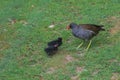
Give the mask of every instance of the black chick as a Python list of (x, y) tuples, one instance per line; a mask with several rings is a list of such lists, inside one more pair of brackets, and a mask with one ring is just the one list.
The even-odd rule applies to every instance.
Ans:
[(47, 46), (49, 47), (45, 48), (45, 51), (49, 56), (55, 54), (57, 52), (58, 48), (56, 45), (56, 47), (54, 46)]
[[(88, 50), (91, 44), (91, 39), (99, 33), (99, 31), (105, 31), (105, 28), (104, 30), (103, 25), (87, 24), (81, 24), (77, 25), (76, 23), (72, 23), (66, 28), (68, 29), (72, 29), (72, 34), (76, 37), (84, 40), (85, 41), (90, 41), (87, 48), (85, 49)], [(78, 49), (83, 43), (82, 43), (76, 48)]]
[(58, 48), (58, 47), (62, 45), (62, 38), (57, 38), (59, 39), (48, 42), (48, 47), (43, 50), (49, 55), (49, 56), (55, 54), (57, 52)]
[(59, 36), (57, 40), (55, 40), (48, 42), (48, 46), (52, 46), (57, 45), (58, 47), (62, 45), (62, 38), (60, 37)]

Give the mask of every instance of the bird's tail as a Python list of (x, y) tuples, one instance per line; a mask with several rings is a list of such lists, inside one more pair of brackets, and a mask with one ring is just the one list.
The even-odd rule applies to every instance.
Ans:
[(103, 29), (104, 25), (94, 25), (92, 26), (99, 27), (99, 30), (104, 31), (105, 31), (104, 27)]
[(104, 26), (105, 25), (100, 25), (100, 29), (101, 31), (105, 31)]

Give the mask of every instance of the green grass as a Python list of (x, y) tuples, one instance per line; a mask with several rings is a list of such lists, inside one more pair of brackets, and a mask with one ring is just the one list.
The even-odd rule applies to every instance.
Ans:
[[(119, 30), (118, 30), (113, 27), (119, 27), (120, 15), (120, 0), (1, 0), (0, 5), (0, 80), (71, 80), (71, 76), (72, 77), (78, 76), (76, 80), (109, 80), (112, 78), (116, 78), (116, 80), (120, 80), (120, 34)], [(93, 38), (93, 41), (89, 51), (85, 52), (86, 44), (84, 45), (78, 50), (74, 49), (82, 42), (73, 36), (70, 31), (66, 31), (66, 26), (72, 22), (81, 23), (103, 24), (105, 27), (106, 31), (100, 33), (97, 37)], [(59, 49), (58, 53), (52, 57), (48, 57), (44, 51), (44, 47), (46, 47), (47, 42), (51, 40), (55, 39), (60, 36), (63, 37), (63, 45)], [(65, 59), (67, 55), (72, 56), (73, 59), (70, 62)], [(55, 27), (51, 29), (47, 27), (52, 24), (53, 22), (55, 25)], [(81, 72), (76, 70), (77, 67), (84, 67)], [(117, 77), (113, 76), (116, 72)], [(113, 30), (113, 32), (110, 31)]]

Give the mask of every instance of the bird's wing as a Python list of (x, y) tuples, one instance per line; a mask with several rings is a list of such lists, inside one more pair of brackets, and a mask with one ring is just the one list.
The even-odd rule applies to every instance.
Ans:
[(97, 34), (100, 28), (101, 27), (96, 27), (95, 25), (89, 24), (80, 24), (79, 27), (84, 28), (82, 29), (93, 31), (94, 32), (93, 35), (94, 33)]
[(97, 34), (93, 31), (89, 30), (87, 30), (93, 34)]
[(95, 35), (96, 33), (94, 31), (87, 29), (83, 28), (84, 31), (91, 33)]
[(49, 42), (48, 41), (48, 46), (52, 46), (56, 44), (56, 41), (54, 40)]

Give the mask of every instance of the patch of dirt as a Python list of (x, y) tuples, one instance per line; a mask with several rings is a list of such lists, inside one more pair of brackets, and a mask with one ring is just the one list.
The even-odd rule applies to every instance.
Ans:
[(93, 77), (95, 75), (98, 74), (99, 70), (95, 70), (92, 74)]
[(17, 60), (21, 61), (22, 60), (26, 57), (28, 56), (26, 54), (22, 54), (22, 55), (17, 57)]
[(65, 58), (65, 64), (66, 64), (75, 60), (71, 55), (66, 55)]
[(120, 32), (120, 19), (117, 18), (113, 16), (107, 19), (107, 21), (111, 23), (112, 21), (114, 24), (114, 25), (109, 31), (111, 35), (118, 34), (116, 33)]
[(19, 66), (23, 66), (24, 62), (23, 64), (23, 60), (29, 55), (23, 54), (21, 55), (17, 57), (16, 56), (17, 63), (18, 61)]
[(76, 67), (76, 72), (79, 73), (83, 72), (84, 71), (84, 67)]
[(39, 78), (39, 80), (44, 80), (43, 76), (39, 75), (34, 75), (33, 78)]
[(113, 73), (111, 79), (109, 80), (120, 80), (120, 74), (118, 73)]
[(118, 19), (114, 16), (110, 16), (112, 17), (109, 17), (105, 20), (109, 23), (113, 22)]
[(55, 68), (52, 67), (48, 68), (48, 69), (46, 73), (51, 74), (55, 72)]
[(3, 57), (3, 54), (0, 54), (0, 61)]
[(41, 76), (40, 75), (40, 80), (44, 80), (45, 79)]
[(119, 27), (120, 23), (117, 23), (115, 26), (110, 29), (110, 34), (113, 34), (111, 35), (117, 34), (120, 30), (120, 25)]
[(79, 76), (73, 76), (72, 75), (71, 80), (79, 80)]
[(80, 52), (77, 52), (78, 56), (82, 57), (86, 54)]
[(30, 59), (28, 63), (28, 65), (32, 66), (36, 66), (37, 61), (35, 60)]
[(12, 19), (13, 18), (8, 18), (8, 20), (12, 26), (14, 24), (18, 21), (14, 18)]
[(112, 63), (115, 62), (119, 62), (115, 59), (110, 59), (112, 60), (108, 60), (108, 62)]
[(7, 42), (1, 41), (0, 42), (0, 51), (4, 50), (9, 48), (10, 46)]
[(19, 22), (24, 25), (28, 25), (28, 22), (25, 20), (20, 20)]

